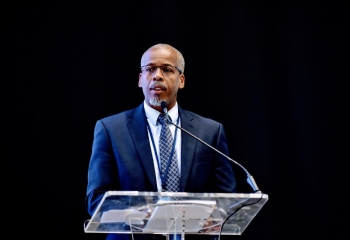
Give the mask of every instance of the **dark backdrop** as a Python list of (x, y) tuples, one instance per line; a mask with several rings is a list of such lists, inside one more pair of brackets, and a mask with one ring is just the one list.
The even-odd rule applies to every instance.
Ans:
[[(329, 138), (328, 122), (324, 119), (337, 118), (330, 98), (335, 86), (341, 90), (345, 85), (335, 84), (340, 78), (342, 83), (348, 82), (348, 62), (341, 60), (345, 56), (346, 34), (349, 30), (349, 8), (344, 4), (335, 2), (303, 1), (233, 1), (229, 4), (218, 1), (202, 1), (182, 3), (177, 1), (124, 1), (32, 1), (28, 2), (12, 1), (11, 6), (3, 7), (5, 45), (6, 57), (3, 65), (10, 74), (3, 74), (3, 95), (11, 94), (8, 110), (10, 123), (3, 125), (6, 152), (3, 171), (3, 219), (7, 224), (3, 231), (10, 235), (46, 239), (49, 234), (59, 238), (100, 239), (103, 235), (83, 233), (83, 222), (89, 218), (85, 210), (84, 201), (87, 179), (87, 171), (92, 144), (94, 123), (100, 118), (138, 106), (143, 99), (142, 90), (137, 86), (141, 54), (150, 46), (157, 43), (168, 43), (179, 49), (185, 57), (186, 86), (179, 94), (178, 103), (182, 107), (223, 123), (229, 143), (230, 156), (244, 166), (254, 177), (261, 190), (269, 196), (269, 200), (242, 235), (229, 238), (250, 239), (295, 239), (299, 237), (345, 239), (345, 224), (341, 219), (346, 216), (346, 191), (346, 175), (341, 171), (346, 154), (337, 159), (334, 147), (344, 141), (338, 137)], [(245, 181), (245, 176), (238, 167), (236, 171), (239, 192), (251, 192)]]

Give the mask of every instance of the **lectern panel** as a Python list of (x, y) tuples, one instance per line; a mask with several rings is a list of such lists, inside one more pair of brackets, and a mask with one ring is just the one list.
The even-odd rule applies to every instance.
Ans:
[(110, 233), (133, 234), (180, 234), (241, 235), (246, 228), (268, 200), (268, 195), (259, 193), (248, 194), (204, 193), (166, 192), (110, 191), (104, 195), (100, 204), (91, 219), (88, 220), (84, 227), (85, 233)]

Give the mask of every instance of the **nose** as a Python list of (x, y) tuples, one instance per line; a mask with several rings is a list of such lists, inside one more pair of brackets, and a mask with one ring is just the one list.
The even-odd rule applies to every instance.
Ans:
[(155, 69), (153, 76), (153, 80), (162, 80), (164, 76), (162, 71), (160, 67), (156, 67), (156, 71)]

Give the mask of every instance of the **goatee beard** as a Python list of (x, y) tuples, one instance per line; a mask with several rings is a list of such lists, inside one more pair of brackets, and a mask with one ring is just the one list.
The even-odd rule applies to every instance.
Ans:
[(161, 103), (162, 99), (161, 101), (157, 95), (156, 97), (149, 99), (149, 104), (153, 106), (157, 106), (155, 107), (161, 106)]

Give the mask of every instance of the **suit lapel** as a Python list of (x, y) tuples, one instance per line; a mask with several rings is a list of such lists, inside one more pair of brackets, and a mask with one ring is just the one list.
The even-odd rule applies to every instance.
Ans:
[(154, 191), (157, 191), (157, 187), (153, 161), (152, 154), (150, 147), (147, 129), (146, 116), (144, 110), (143, 104), (142, 104), (130, 113), (128, 121), (128, 127), (136, 149), (139, 155), (144, 168), (147, 175), (152, 185)]
[[(186, 184), (190, 173), (197, 141), (197, 140), (192, 137), (183, 131), (181, 133), (181, 177), (180, 192), (184, 192), (186, 188)], [(197, 125), (195, 122), (193, 117), (179, 107), (179, 112), (181, 119), (181, 126), (182, 128), (196, 136), (197, 130)]]

